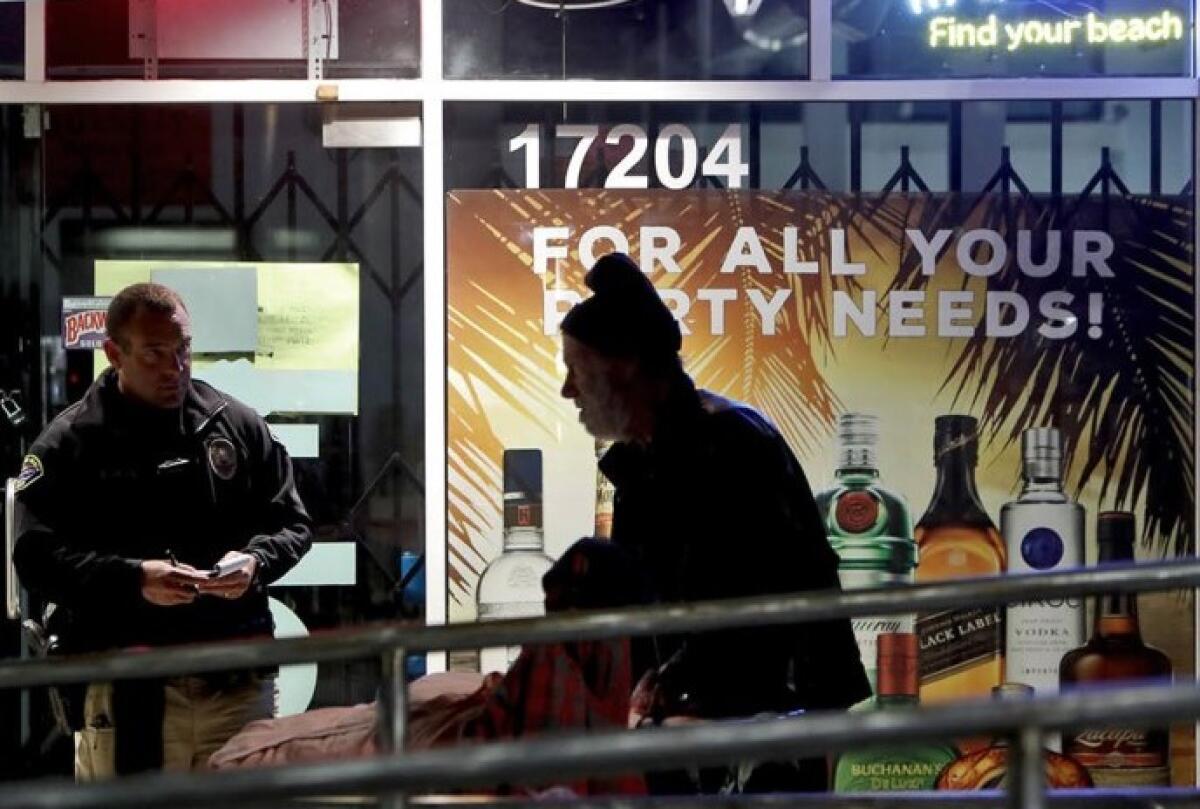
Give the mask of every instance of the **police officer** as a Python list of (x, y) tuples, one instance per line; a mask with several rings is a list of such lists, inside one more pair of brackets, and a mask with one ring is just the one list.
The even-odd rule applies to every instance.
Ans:
[[(111, 365), (78, 402), (59, 415), (33, 444), (17, 479), (19, 511), (15, 562), (23, 585), (70, 614), (62, 645), (73, 652), (271, 635), (272, 625), (265, 588), (292, 568), (311, 545), (311, 522), (295, 490), (289, 456), (255, 411), (190, 376), (191, 325), (181, 297), (164, 286), (141, 282), (118, 292), (109, 306), (104, 351)], [(274, 672), (238, 672), (143, 683), (87, 686), (82, 731), (77, 739), (76, 776), (82, 780), (158, 768), (182, 770), (204, 767), (207, 757), (251, 719), (270, 717), (275, 703)]]

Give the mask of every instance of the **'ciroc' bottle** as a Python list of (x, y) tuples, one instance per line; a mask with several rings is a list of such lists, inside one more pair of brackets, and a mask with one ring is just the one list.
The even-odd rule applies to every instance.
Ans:
[[(1001, 532), (1005, 540), (1009, 573), (1047, 572), (1076, 567), (1084, 563), (1084, 509), (1063, 493), (1061, 478), (1061, 438), (1058, 430), (1051, 428), (1033, 428), (1022, 434), (1022, 463), (1024, 486), (1018, 499), (1003, 506), (1000, 513)], [(1081, 599), (1036, 600), (1008, 605), (1006, 617), (1005, 679), (1030, 685), (1039, 693), (1057, 692), (1059, 664), (1064, 654), (1083, 643), (1085, 618)]]
[[(976, 419), (970, 416), (946, 415), (936, 417), (934, 443), (937, 480), (933, 498), (914, 530), (921, 561), (915, 578), (920, 582), (1002, 574), (1005, 569), (1005, 552), (1002, 540), (980, 501), (975, 482), (978, 440)], [(988, 607), (925, 613), (918, 616), (921, 662), (921, 702), (932, 703), (989, 695), (1002, 678), (1003, 619), (1000, 609)]]
[[(839, 417), (838, 430), (839, 446), (835, 481), (831, 487), (814, 496), (823, 517), (830, 544), (840, 558), (839, 575), (844, 590), (877, 588), (912, 583), (917, 557), (909, 509), (902, 497), (880, 484), (877, 455), (878, 421), (873, 414), (847, 413)], [(883, 633), (912, 633), (916, 616), (908, 615), (856, 616), (852, 622), (862, 661), (875, 688), (877, 677), (876, 638)]]
[[(1172, 673), (1171, 662), (1164, 653), (1145, 644), (1141, 638), (1135, 594), (1113, 593), (1096, 598), (1094, 630), (1086, 645), (1071, 651), (1061, 660), (1059, 686), (1065, 690), (1086, 685), (1101, 685), (1120, 680), (1169, 681)], [(1063, 735), (1063, 750), (1086, 765), (1097, 786), (1170, 786), (1169, 728), (1125, 728), (1083, 729)], [(1099, 515), (1097, 529), (1100, 564), (1130, 562), (1134, 559), (1135, 515), (1125, 512), (1106, 512)]]
[[(542, 467), (542, 455), (539, 449), (511, 449), (504, 452), (503, 463), (504, 486), (503, 497), (503, 552), (485, 568), (478, 582), (477, 597), (478, 617), (480, 621), (540, 616), (544, 614), (544, 596), (541, 579), (554, 562), (544, 553)], [(481, 672), (506, 671), (519, 652), (519, 646), (483, 649), (480, 656)]]

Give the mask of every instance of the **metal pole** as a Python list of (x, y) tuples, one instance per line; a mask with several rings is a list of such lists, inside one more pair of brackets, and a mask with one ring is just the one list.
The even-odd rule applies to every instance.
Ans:
[[(381, 693), (379, 703), (380, 723), (379, 738), (381, 751), (398, 756), (403, 753), (405, 746), (407, 711), (407, 696), (405, 670), (406, 651), (404, 647), (397, 647), (383, 654)], [(389, 791), (380, 797), (381, 806), (385, 809), (403, 809), (406, 805), (406, 794), (400, 791)]]
[(382, 656), (383, 664), (383, 678), (381, 684), (381, 698), (379, 702), (380, 722), (380, 746), (383, 751), (397, 753), (403, 751), (406, 731), (407, 695), (405, 677), (405, 665), (406, 651), (404, 647), (398, 647), (387, 652)]
[(1042, 733), (1038, 727), (1022, 727), (1012, 738), (1009, 754), (1008, 767), (1007, 804), (1010, 809), (1044, 809), (1046, 801), (1044, 766), (1042, 759)]

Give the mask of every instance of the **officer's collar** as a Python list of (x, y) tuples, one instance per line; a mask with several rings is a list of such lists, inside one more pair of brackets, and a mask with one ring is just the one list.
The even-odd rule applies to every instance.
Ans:
[[(181, 407), (181, 425), (187, 434), (198, 434), (204, 431), (216, 416), (227, 407), (228, 403), (221, 393), (206, 383), (193, 379)], [(89, 389), (83, 398), (81, 412), (76, 422), (78, 426), (99, 426), (106, 424), (108, 412), (113, 404), (124, 401), (119, 390), (116, 371), (110, 368), (105, 370)]]
[(190, 434), (200, 434), (207, 428), (214, 418), (228, 406), (228, 402), (221, 393), (207, 383), (193, 379), (191, 383), (183, 405), (183, 424)]

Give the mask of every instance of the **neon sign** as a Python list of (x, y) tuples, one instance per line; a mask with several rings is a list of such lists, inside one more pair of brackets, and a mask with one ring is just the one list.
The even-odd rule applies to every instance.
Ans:
[(1050, 21), (1026, 19), (1001, 22), (994, 13), (983, 21), (962, 21), (952, 16), (939, 16), (931, 18), (928, 25), (928, 42), (931, 49), (1003, 49), (1012, 52), (1027, 48), (1066, 47), (1085, 45), (1153, 43), (1183, 40), (1185, 26), (1181, 16), (1168, 10), (1153, 15), (1106, 18), (1090, 12), (1083, 18)]

